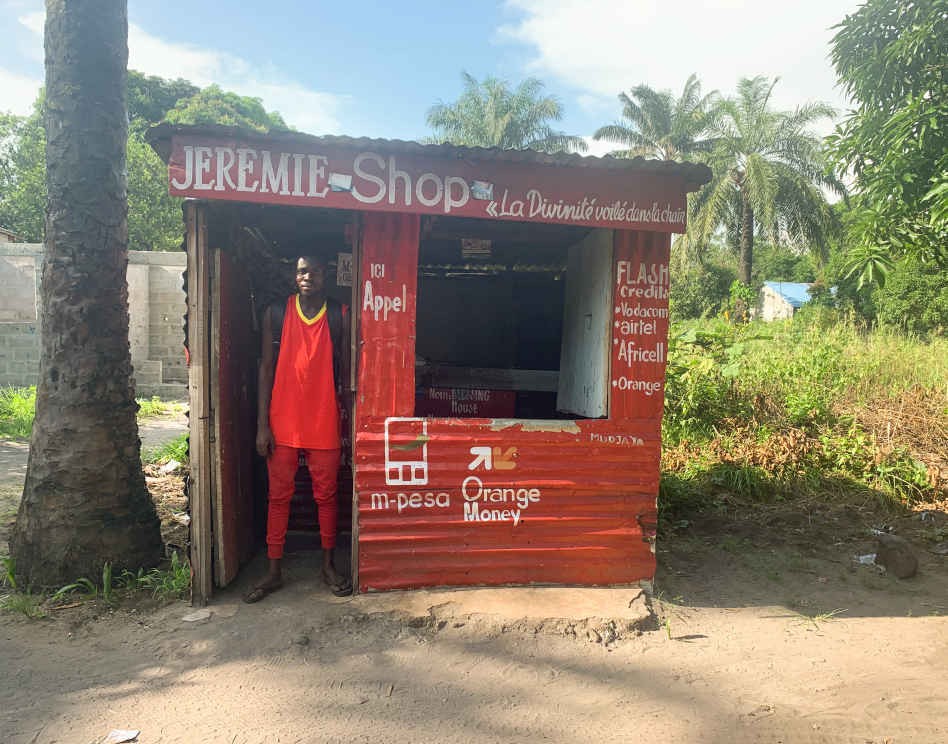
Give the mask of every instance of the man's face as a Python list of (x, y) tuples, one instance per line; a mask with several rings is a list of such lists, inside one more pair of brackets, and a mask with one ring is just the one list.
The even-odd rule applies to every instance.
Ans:
[(316, 296), (322, 292), (324, 285), (326, 270), (325, 264), (321, 261), (304, 257), (299, 258), (295, 275), (295, 282), (301, 294), (308, 296)]

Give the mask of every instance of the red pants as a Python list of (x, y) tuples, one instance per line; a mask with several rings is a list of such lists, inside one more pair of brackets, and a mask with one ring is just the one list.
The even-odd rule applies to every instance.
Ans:
[(337, 486), (337, 475), (340, 465), (341, 450), (299, 449), (292, 447), (277, 445), (274, 453), (267, 461), (269, 481), (269, 502), (267, 528), (268, 558), (273, 559), (282, 558), (290, 510), (290, 503), (295, 490), (295, 476), (299, 467), (299, 451), (304, 453), (313, 484), (313, 495), (318, 507), (318, 516), (322, 548), (335, 548), (338, 521)]

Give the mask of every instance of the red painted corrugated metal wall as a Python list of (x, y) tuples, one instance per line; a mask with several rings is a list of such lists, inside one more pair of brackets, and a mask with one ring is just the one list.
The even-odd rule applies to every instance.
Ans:
[(375, 295), (406, 296), (405, 312), (375, 315), (363, 298), (361, 360), (356, 445), (356, 486), (359, 496), (359, 582), (361, 591), (445, 585), (491, 585), (540, 582), (592, 585), (623, 584), (653, 577), (655, 564), (652, 546), (655, 528), (665, 361), (662, 349), (667, 348), (668, 236), (617, 230), (615, 244), (615, 302), (610, 419), (577, 421), (452, 420), (412, 418), (414, 399), (414, 297), (417, 256), (417, 223), (403, 223), (411, 218), (366, 213), (362, 275)]

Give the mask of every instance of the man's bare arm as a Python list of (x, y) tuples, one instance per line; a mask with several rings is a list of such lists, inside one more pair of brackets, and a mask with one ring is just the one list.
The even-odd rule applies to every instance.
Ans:
[(266, 308), (262, 318), (262, 358), (258, 374), (258, 419), (256, 445), (258, 453), (263, 457), (269, 458), (275, 450), (275, 442), (269, 426), (269, 415), (275, 370), (273, 350), (273, 335), (271, 325), (270, 308)]

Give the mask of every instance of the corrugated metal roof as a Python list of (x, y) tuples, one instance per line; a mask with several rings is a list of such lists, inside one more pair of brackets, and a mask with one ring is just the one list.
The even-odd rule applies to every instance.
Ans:
[(808, 291), (812, 284), (808, 283), (774, 282), (764, 282), (764, 284), (784, 299), (795, 308), (800, 308), (811, 299)]
[(608, 155), (600, 157), (561, 152), (553, 153), (525, 150), (457, 146), (449, 144), (426, 144), (410, 141), (327, 135), (319, 136), (284, 130), (271, 130), (265, 133), (220, 125), (185, 125), (162, 123), (147, 130), (145, 138), (166, 163), (170, 156), (170, 138), (176, 134), (238, 138), (245, 141), (259, 140), (353, 148), (362, 150), (417, 154), (426, 156), (488, 161), (540, 164), (544, 165), (632, 171), (679, 175), (689, 183), (690, 192), (711, 181), (711, 170), (706, 164), (686, 163), (648, 159), (637, 157), (632, 159), (616, 158)]

